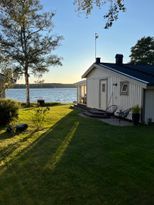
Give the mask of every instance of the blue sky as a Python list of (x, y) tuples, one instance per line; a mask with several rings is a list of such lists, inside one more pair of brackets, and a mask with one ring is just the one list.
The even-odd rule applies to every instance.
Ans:
[[(103, 62), (115, 62), (115, 53), (122, 53), (124, 56), (124, 62), (129, 62), (130, 48), (136, 44), (137, 40), (144, 36), (154, 36), (154, 11), (153, 13), (154, 5), (154, 0), (147, 0), (149, 1), (141, 0), (126, 0), (126, 5), (127, 11), (119, 15), (119, 18), (110, 29), (106, 30), (103, 28), (105, 23), (103, 16), (106, 9), (94, 9), (91, 15), (87, 18), (84, 13), (80, 14), (75, 11), (75, 7), (73, 4), (73, 0), (61, 1), (63, 0), (55, 0), (49, 1), (45, 0), (41, 0), (41, 2), (44, 6), (44, 10), (51, 10), (56, 12), (54, 20), (55, 27), (53, 32), (54, 34), (63, 35), (64, 39), (61, 44), (61, 46), (54, 52), (63, 58), (63, 67), (51, 67), (48, 73), (44, 74), (43, 78), (46, 82), (73, 83), (80, 80), (83, 73), (95, 60), (94, 49), (94, 36), (95, 32), (99, 34), (99, 37), (97, 41), (97, 56), (101, 58)], [(35, 78), (31, 77), (31, 82), (33, 82)], [(22, 78), (19, 82), (23, 82)]]

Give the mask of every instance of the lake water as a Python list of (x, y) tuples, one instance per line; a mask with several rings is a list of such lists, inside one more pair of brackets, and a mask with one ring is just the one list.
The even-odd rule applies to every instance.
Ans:
[[(77, 89), (75, 88), (45, 88), (47, 89), (41, 88), (43, 89), (30, 89), (30, 101), (33, 102), (37, 102), (38, 99), (44, 99), (46, 103), (47, 102), (56, 102), (67, 103), (71, 102), (76, 101), (77, 97)], [(6, 92), (6, 98), (8, 98), (16, 100), (21, 102), (25, 102), (26, 96), (26, 90), (24, 89), (8, 89)]]

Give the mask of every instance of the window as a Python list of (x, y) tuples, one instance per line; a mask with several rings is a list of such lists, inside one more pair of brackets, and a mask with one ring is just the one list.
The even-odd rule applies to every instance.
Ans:
[(129, 82), (123, 82), (125, 81), (121, 82), (120, 83), (120, 95), (128, 95), (129, 89)]
[(102, 84), (102, 92), (105, 92), (105, 84)]

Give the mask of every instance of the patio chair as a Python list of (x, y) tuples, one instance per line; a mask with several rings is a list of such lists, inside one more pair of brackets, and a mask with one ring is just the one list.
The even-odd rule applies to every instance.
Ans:
[(119, 123), (121, 119), (126, 119), (129, 114), (131, 110), (131, 108), (129, 108), (125, 110), (119, 110), (119, 112), (116, 112), (117, 117), (118, 115), (119, 121)]
[(104, 111), (111, 115), (115, 115), (114, 114), (117, 110), (118, 109), (117, 105), (112, 105), (108, 107), (106, 107), (108, 108)]

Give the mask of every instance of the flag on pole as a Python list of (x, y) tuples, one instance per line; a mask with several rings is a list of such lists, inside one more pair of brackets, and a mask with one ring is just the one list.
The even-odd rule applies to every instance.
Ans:
[(98, 33), (95, 33), (95, 60), (96, 58), (96, 52), (97, 50), (96, 45), (96, 41), (99, 37)]
[(99, 38), (99, 36), (96, 32), (95, 35), (95, 39)]

